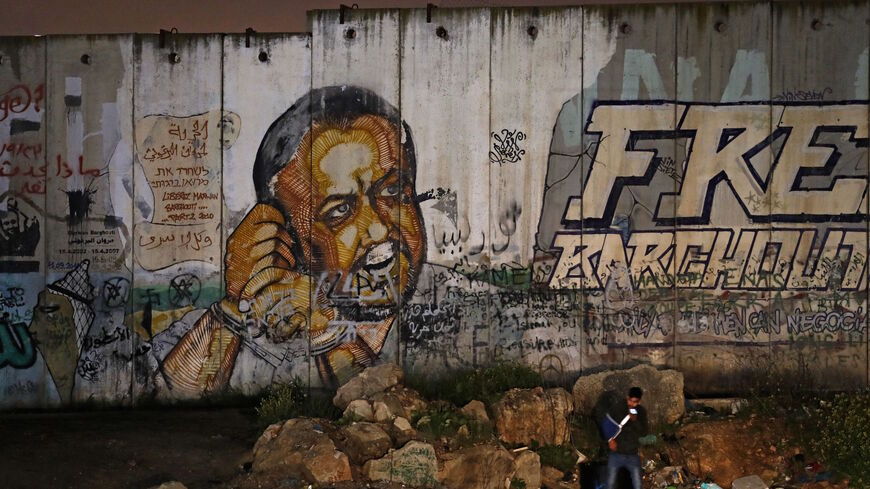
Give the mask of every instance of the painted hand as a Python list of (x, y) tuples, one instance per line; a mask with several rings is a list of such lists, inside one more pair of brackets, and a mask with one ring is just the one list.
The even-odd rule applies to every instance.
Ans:
[[(296, 259), (292, 252), (293, 240), (286, 229), (284, 216), (274, 207), (264, 204), (257, 204), (247, 215), (228, 239), (225, 263), (227, 296), (224, 300), (224, 309), (230, 309), (264, 327), (268, 337), (277, 343), (288, 339), (309, 322), (311, 291), (313, 282), (309, 276), (295, 271)], [(320, 330), (335, 316), (335, 310), (317, 307), (311, 314), (310, 320), (312, 329)], [(316, 297), (315, 304), (325, 304), (324, 298)]]

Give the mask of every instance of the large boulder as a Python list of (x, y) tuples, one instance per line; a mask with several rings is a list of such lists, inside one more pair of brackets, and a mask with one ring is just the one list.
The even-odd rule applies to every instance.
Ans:
[(282, 424), (275, 424), (268, 427), (254, 445), (252, 471), (256, 473), (271, 473), (290, 478), (296, 478), (320, 484), (348, 481), (352, 479), (348, 456), (337, 450), (335, 445), (316, 420), (304, 418), (290, 419)]
[(438, 479), (449, 489), (465, 489), (469, 488), (482, 489), (502, 489), (508, 486), (510, 480), (516, 471), (513, 458), (509, 452), (500, 446), (486, 444), (456, 451), (444, 455), (443, 467), (438, 474)]
[(385, 391), (387, 389), (398, 384), (403, 378), (403, 372), (397, 365), (390, 363), (387, 363), (367, 368), (338, 389), (333, 399), (333, 404), (343, 410), (354, 400), (366, 398), (376, 393)]
[(580, 377), (573, 387), (574, 404), (578, 413), (589, 415), (593, 414), (597, 402), (607, 393), (619, 398), (624, 397), (631, 386), (639, 386), (644, 390), (643, 404), (646, 408), (651, 425), (656, 425), (676, 422), (685, 412), (685, 402), (683, 389), (684, 381), (682, 373), (675, 370), (659, 370), (649, 365), (641, 365), (625, 370), (608, 371)]
[(342, 450), (349, 455), (350, 459), (356, 464), (360, 465), (369, 460), (382, 457), (392, 448), (392, 441), (387, 432), (377, 424), (366, 422), (357, 422), (345, 427), (340, 430), (340, 435), (342, 439), (340, 443)]
[(416, 441), (410, 441), (400, 449), (392, 451), (382, 458), (366, 462), (363, 468), (363, 474), (371, 481), (390, 481), (413, 487), (432, 487), (437, 483), (436, 476), (438, 464), (434, 447), (429, 444)]
[(563, 388), (544, 389), (539, 387), (532, 389), (511, 389), (498, 401), (492, 405), (493, 420), (501, 441), (508, 443), (530, 444), (534, 441), (541, 445), (562, 445), (570, 442), (570, 429), (568, 417), (573, 411), (572, 397)]

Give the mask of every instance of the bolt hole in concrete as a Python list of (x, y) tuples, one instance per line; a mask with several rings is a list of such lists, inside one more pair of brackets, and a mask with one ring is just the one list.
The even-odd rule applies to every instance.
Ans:
[(180, 55), (177, 53), (175, 53), (174, 52), (169, 54), (169, 62), (173, 64), (176, 64), (180, 62)]
[(442, 39), (447, 39), (448, 35), (447, 30), (443, 26), (440, 26), (436, 28), (436, 36)]
[(528, 35), (533, 39), (537, 39), (536, 38), (538, 34), (538, 30), (536, 26), (532, 25), (527, 30)]
[(261, 51), (258, 56), (259, 61), (262, 62), (267, 62), (269, 59), (269, 55), (265, 51)]
[(632, 32), (632, 27), (631, 25), (627, 23), (623, 23), (620, 27), (620, 32), (625, 35), (630, 35)]
[(821, 20), (819, 19), (814, 19), (811, 24), (811, 28), (816, 31), (818, 31), (822, 29), (823, 28), (823, 24)]
[(345, 32), (345, 38), (348, 39), (355, 39), (356, 35), (356, 33), (355, 29), (351, 28)]
[(81, 63), (87, 65), (89, 65), (91, 62), (91, 57), (87, 54), (83, 54), (80, 59)]
[(728, 28), (728, 24), (722, 21), (720, 21), (715, 24), (715, 30), (720, 33), (724, 33), (726, 32)]

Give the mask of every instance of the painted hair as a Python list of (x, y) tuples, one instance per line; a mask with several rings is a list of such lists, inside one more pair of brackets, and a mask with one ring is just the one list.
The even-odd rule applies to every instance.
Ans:
[[(276, 175), (289, 163), (307, 132), (314, 124), (326, 124), (341, 127), (345, 126), (361, 116), (370, 115), (381, 117), (397, 126), (401, 121), (399, 111), (380, 96), (369, 90), (353, 86), (330, 86), (312, 90), (292, 104), (289, 109), (274, 121), (264, 136), (257, 153), (253, 169), (253, 176), (257, 201), (282, 208), (275, 196), (274, 184)], [(404, 153), (404, 164), (413, 174), (416, 169), (414, 145), (410, 129), (406, 123), (401, 122), (401, 146)]]
[(628, 397), (631, 398), (641, 399), (643, 395), (643, 391), (640, 387), (634, 386), (629, 389), (628, 393)]

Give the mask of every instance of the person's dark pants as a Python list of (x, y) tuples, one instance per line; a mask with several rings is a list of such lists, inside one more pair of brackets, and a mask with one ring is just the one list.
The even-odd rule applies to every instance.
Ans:
[(631, 477), (634, 489), (641, 489), (641, 463), (639, 455), (627, 455), (611, 452), (609, 456), (607, 468), (607, 489), (616, 489), (616, 482), (619, 469), (623, 468), (627, 469)]

